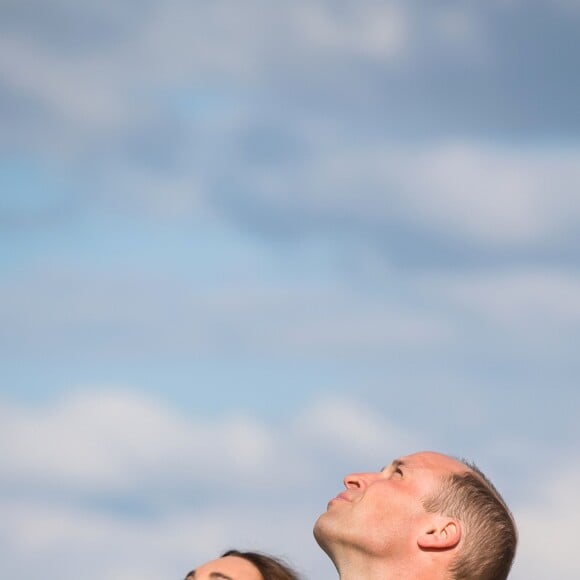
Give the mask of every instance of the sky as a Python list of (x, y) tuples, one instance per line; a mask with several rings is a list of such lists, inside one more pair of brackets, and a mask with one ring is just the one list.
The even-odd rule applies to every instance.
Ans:
[(188, 570), (230, 548), (263, 550), (284, 557), (309, 579), (332, 580), (337, 574), (312, 537), (312, 525), (349, 472), (375, 470), (406, 453), (428, 448), (474, 460), (496, 484), (515, 514), (521, 537), (512, 580), (580, 577), (574, 539), (580, 505), (580, 356), (580, 4), (575, 0), (490, 0), (485, 3), (417, 0), (169, 1), (2, 0), (0, 11), (0, 577), (98, 580), (181, 579)]

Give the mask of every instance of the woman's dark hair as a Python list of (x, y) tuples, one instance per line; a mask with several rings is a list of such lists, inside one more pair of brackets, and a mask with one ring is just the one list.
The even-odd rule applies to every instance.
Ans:
[[(255, 566), (264, 580), (300, 580), (299, 575), (282, 560), (278, 558), (258, 552), (246, 551), (244, 552), (236, 550), (228, 550), (219, 557), (235, 556), (246, 560)], [(194, 578), (195, 571), (191, 571), (184, 580), (190, 580)]]

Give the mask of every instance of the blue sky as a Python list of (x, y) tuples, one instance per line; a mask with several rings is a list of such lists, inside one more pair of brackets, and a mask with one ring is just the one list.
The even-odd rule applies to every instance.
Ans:
[(0, 9), (0, 365), (2, 369), (0, 408), (0, 573), (8, 577), (32, 577), (41, 561), (46, 577), (121, 580), (180, 577), (190, 568), (230, 547), (268, 550), (286, 556), (310, 578), (335, 578), (333, 568), (311, 538), (311, 526), (348, 471), (378, 468), (400, 454), (427, 447), (474, 459), (495, 481), (517, 514), (522, 540), (513, 580), (571, 578), (580, 573), (572, 552), (580, 468), (579, 454), (580, 224), (580, 6), (573, 0), (490, 1), (485, 3), (405, 1), (182, 2), (8, 1)]

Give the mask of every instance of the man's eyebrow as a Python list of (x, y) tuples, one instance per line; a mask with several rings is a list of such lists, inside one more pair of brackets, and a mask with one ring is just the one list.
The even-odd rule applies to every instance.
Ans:
[(402, 460), (398, 459), (396, 459), (389, 465), (383, 466), (380, 471), (383, 472), (389, 467), (397, 468), (400, 467), (406, 467), (406, 463)]

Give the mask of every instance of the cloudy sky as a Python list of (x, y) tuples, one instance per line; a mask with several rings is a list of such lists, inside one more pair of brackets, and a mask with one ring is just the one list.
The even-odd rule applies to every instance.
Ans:
[(230, 547), (266, 550), (285, 557), (310, 579), (333, 580), (336, 572), (312, 539), (311, 526), (348, 471), (376, 469), (407, 452), (430, 448), (475, 460), (503, 493), (519, 521), (521, 542), (513, 580), (580, 577), (574, 537), (580, 508), (580, 133), (580, 4), (575, 0), (491, 0), (479, 3), (423, 0), (163, 1), (2, 0), (0, 8), (0, 576), (10, 578), (141, 580), (180, 578), (191, 568)]

